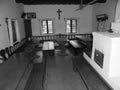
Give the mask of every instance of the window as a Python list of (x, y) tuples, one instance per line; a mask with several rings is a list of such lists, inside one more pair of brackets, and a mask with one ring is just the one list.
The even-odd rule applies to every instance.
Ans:
[(17, 38), (16, 31), (16, 24), (15, 26), (16, 22), (13, 20), (11, 20), (12, 31), (13, 35), (13, 43), (17, 42)]
[(19, 35), (18, 24), (16, 19), (8, 19), (7, 23), (8, 21), (8, 33), (9, 35), (8, 36), (10, 41), (10, 45), (14, 45), (16, 42), (20, 41)]
[(53, 34), (53, 20), (51, 19), (44, 19), (46, 20), (42, 20), (41, 25), (42, 23), (42, 34)]
[(66, 32), (69, 33), (77, 33), (77, 19), (66, 19)]

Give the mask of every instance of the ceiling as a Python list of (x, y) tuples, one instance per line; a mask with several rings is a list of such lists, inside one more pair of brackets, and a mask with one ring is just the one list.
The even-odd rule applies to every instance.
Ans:
[(95, 1), (95, 2), (91, 4), (100, 3), (104, 3), (107, 1), (105, 0), (95, 0), (97, 1), (94, 0), (15, 0), (17, 4), (18, 3), (23, 3), (25, 5), (35, 5), (48, 4), (65, 4), (63, 5), (68, 4), (80, 4), (81, 2), (82, 1), (82, 4), (86, 5), (87, 4), (93, 1)]

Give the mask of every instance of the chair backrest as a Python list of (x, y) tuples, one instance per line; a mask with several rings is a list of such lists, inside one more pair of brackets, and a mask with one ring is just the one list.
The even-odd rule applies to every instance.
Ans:
[(58, 35), (60, 36), (56, 37), (56, 41), (59, 43), (60, 42), (66, 42), (67, 40), (66, 36)]
[(6, 54), (5, 50), (3, 48), (0, 52), (0, 55), (4, 58), (5, 62), (8, 58), (8, 56)]
[(13, 47), (14, 46), (10, 46), (10, 51), (12, 56), (14, 52)]
[(5, 50), (8, 55), (9, 58), (11, 56), (10, 52), (9, 47), (6, 47)]

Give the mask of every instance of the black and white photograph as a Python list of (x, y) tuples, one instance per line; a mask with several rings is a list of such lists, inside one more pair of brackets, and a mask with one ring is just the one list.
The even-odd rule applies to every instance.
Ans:
[(0, 0), (0, 90), (120, 90), (120, 43), (120, 0)]

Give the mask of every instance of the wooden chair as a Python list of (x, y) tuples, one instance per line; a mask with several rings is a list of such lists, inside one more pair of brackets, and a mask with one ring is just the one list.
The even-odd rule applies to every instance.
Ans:
[(0, 54), (3, 58), (5, 62), (8, 58), (8, 56), (4, 49), (3, 48), (0, 52)]
[(8, 55), (9, 58), (11, 56), (9, 47), (6, 47), (5, 50)]
[(59, 34), (56, 38), (57, 43), (58, 43), (62, 53), (65, 53), (65, 44), (67, 43), (67, 39), (65, 35)]
[(13, 46), (10, 46), (9, 49), (12, 56), (14, 52), (13, 50)]

